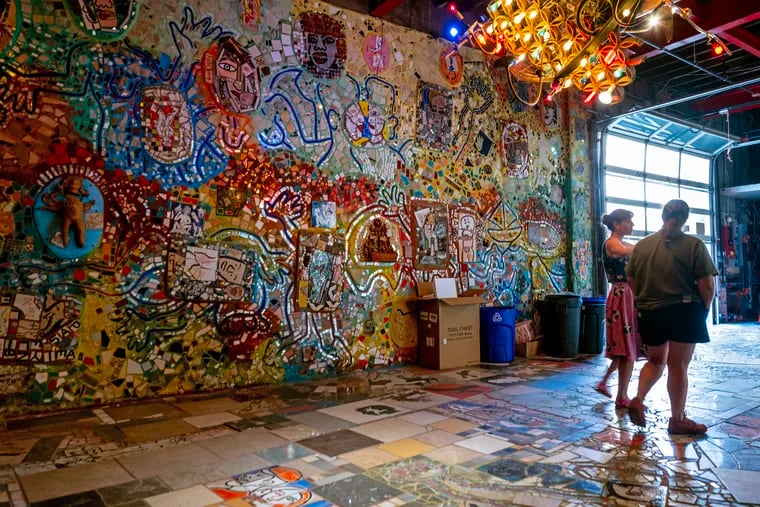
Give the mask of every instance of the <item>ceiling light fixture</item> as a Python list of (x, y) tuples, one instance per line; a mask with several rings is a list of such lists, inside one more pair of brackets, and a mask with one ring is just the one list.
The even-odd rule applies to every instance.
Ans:
[[(651, 23), (659, 18), (664, 12), (666, 16), (679, 15), (696, 30), (705, 35), (716, 52), (715, 45), (727, 54), (731, 54), (726, 45), (716, 35), (702, 29), (695, 23), (690, 9), (678, 7), (675, 0), (493, 0), (486, 9), (488, 16), (471, 24), (459, 40), (457, 48), (467, 43), (494, 57), (507, 57), (509, 82), (512, 91), (523, 103), (536, 105), (543, 94), (545, 84), (551, 96), (572, 85), (585, 93), (584, 101), (588, 103), (596, 98), (605, 103), (616, 104), (625, 96), (622, 89), (634, 80), (636, 60), (631, 59), (631, 47), (640, 43), (634, 34), (649, 31)], [(512, 80), (537, 83), (538, 92), (534, 98), (520, 97)], [(458, 18), (465, 21), (457, 9), (453, 9)]]

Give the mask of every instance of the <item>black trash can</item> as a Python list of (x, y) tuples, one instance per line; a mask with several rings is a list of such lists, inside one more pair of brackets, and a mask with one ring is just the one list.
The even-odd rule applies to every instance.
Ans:
[(580, 325), (580, 319), (582, 302), (580, 296), (572, 293), (562, 293), (546, 295), (543, 302), (543, 316), (544, 350), (547, 356), (566, 358), (575, 357), (578, 352)]
[(517, 310), (511, 307), (496, 306), (494, 307), (481, 307), (480, 312), (480, 355), (482, 363), (505, 363), (514, 361), (515, 341), (515, 330)]
[(606, 320), (605, 316), (606, 302), (606, 298), (584, 297), (582, 299), (578, 352), (586, 354), (599, 354), (603, 352), (605, 347), (605, 328)]

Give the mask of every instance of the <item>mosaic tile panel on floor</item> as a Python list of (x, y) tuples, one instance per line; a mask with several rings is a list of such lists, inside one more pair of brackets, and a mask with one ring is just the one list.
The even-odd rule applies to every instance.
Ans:
[[(711, 327), (712, 343), (698, 346), (687, 407), (691, 416), (710, 426), (706, 437), (675, 436), (667, 433), (668, 404), (664, 378), (650, 394), (648, 425), (643, 431), (631, 423), (626, 413), (592, 388), (607, 367), (604, 357), (584, 356), (565, 361), (518, 358), (511, 363), (444, 371), (427, 370), (414, 366), (358, 373), (311, 382), (265, 386), (7, 420), (0, 437), (0, 506), (186, 507), (227, 506), (391, 507), (396, 506), (654, 506), (723, 506), (760, 504), (760, 346), (760, 324), (740, 324)], [(635, 381), (642, 363), (636, 364)]]

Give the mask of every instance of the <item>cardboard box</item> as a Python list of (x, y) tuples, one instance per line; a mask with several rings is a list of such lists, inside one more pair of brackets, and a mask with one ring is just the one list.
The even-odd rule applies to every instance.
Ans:
[(537, 340), (521, 343), (515, 344), (515, 355), (519, 357), (530, 358), (535, 357), (543, 353), (542, 344), (542, 340)]
[(436, 298), (432, 292), (434, 285), (427, 282), (419, 282), (418, 287), (418, 303), (419, 317), (418, 340), (419, 349), (418, 361), (421, 366), (434, 369), (446, 369), (466, 366), (480, 362), (480, 326), (479, 317), (480, 307), (483, 301), (480, 297), (468, 297)]

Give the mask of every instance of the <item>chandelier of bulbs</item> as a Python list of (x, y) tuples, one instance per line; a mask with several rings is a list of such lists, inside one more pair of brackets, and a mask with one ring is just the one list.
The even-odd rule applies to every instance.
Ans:
[[(729, 50), (717, 36), (703, 30), (693, 22), (691, 9), (676, 6), (677, 0), (493, 0), (487, 7), (487, 15), (470, 25), (456, 47), (469, 43), (483, 52), (508, 62), (509, 83), (515, 96), (524, 102), (532, 105), (538, 102), (546, 84), (550, 97), (564, 89), (575, 85), (584, 95), (584, 101), (589, 104), (596, 99), (605, 104), (619, 103), (624, 97), (623, 88), (634, 81), (636, 60), (631, 58), (631, 47), (642, 42), (635, 35), (655, 27), (661, 15), (677, 15), (686, 20), (692, 27), (706, 36), (709, 43), (718, 44), (729, 55)], [(538, 84), (538, 92), (533, 99), (521, 97), (514, 84), (514, 79)], [(449, 8), (463, 21), (463, 17), (454, 6)]]

